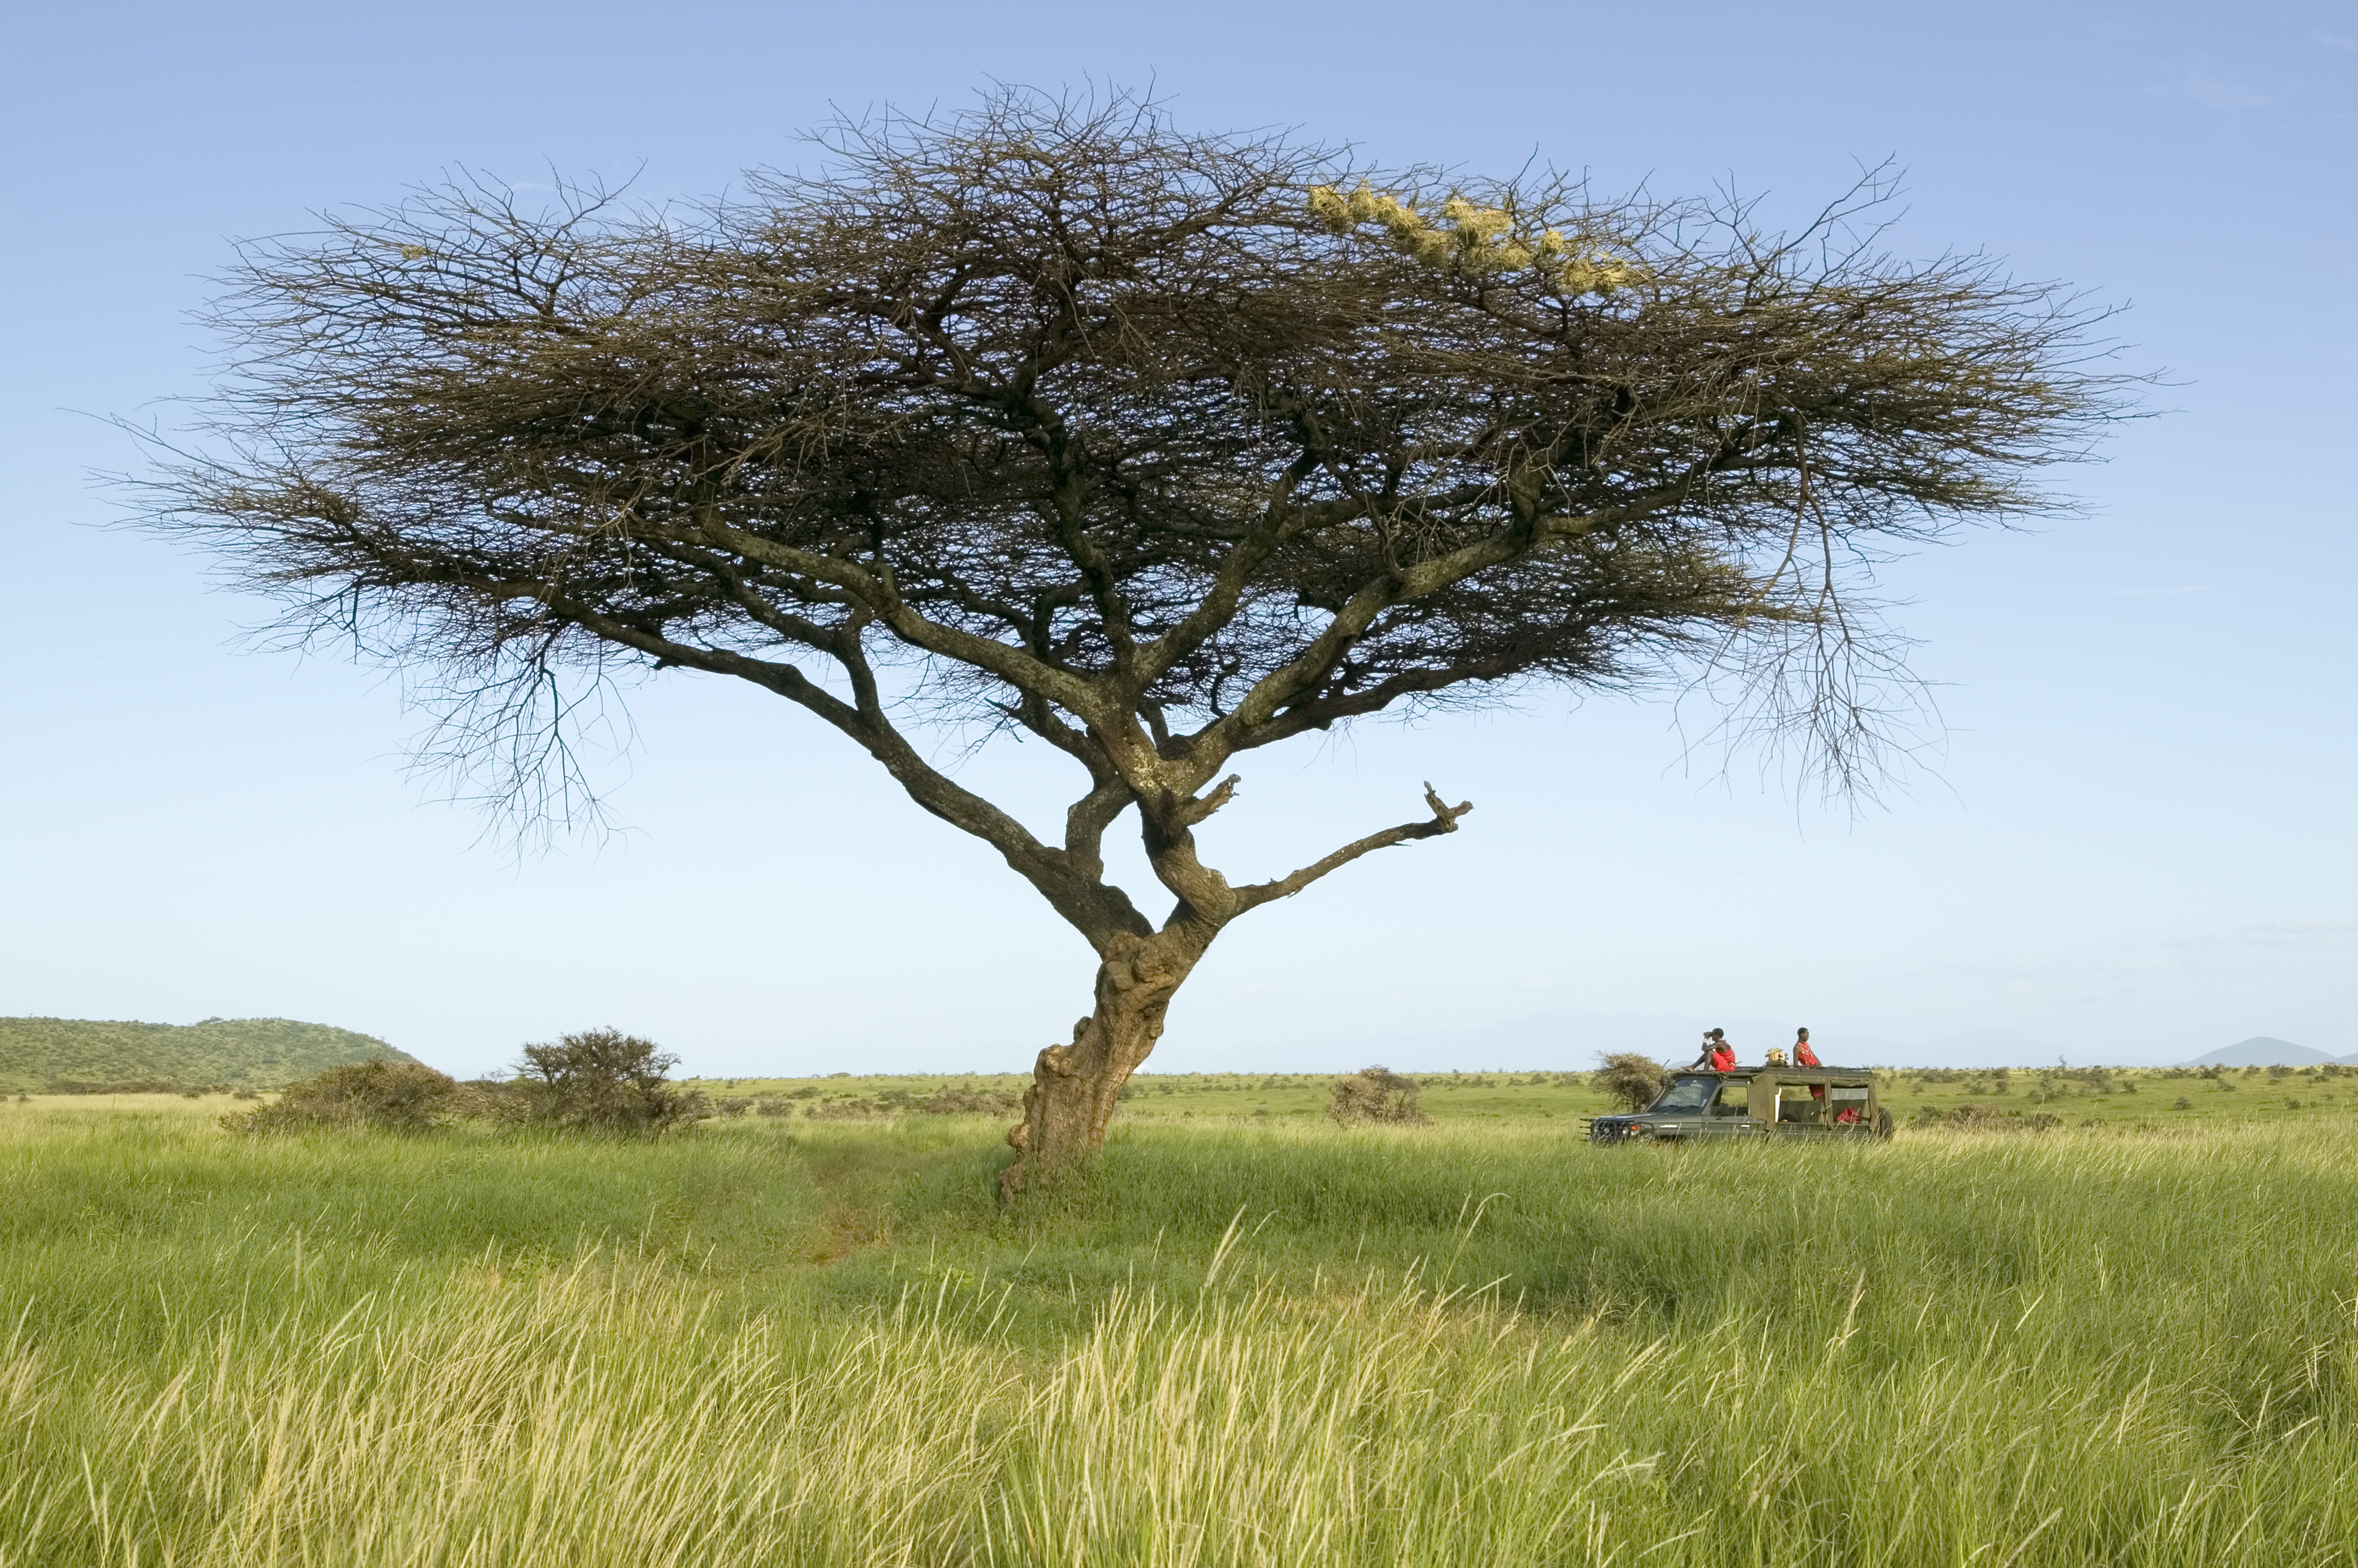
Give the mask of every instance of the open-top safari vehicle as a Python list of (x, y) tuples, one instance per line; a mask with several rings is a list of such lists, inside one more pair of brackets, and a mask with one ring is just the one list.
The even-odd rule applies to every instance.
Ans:
[(1698, 1069), (1675, 1074), (1652, 1103), (1638, 1112), (1594, 1118), (1587, 1123), (1593, 1143), (1617, 1144), (1638, 1140), (1665, 1142), (1724, 1138), (1815, 1140), (1891, 1136), (1893, 1122), (1889, 1111), (1882, 1106), (1871, 1069), (1771, 1064), (1717, 1071)]

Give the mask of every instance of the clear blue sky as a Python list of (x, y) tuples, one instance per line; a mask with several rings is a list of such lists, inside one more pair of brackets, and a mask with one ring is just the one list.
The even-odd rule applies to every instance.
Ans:
[[(1088, 954), (992, 856), (889, 792), (868, 762), (782, 702), (675, 674), (637, 693), (637, 748), (604, 771), (628, 836), (517, 862), (403, 769), (416, 722), (382, 674), (234, 646), (264, 607), (210, 588), (203, 562), (124, 531), (86, 476), (137, 456), (92, 415), (175, 416), (153, 401), (204, 386), (206, 347), (188, 320), (233, 237), (300, 228), (313, 209), (383, 200), (462, 163), (529, 186), (555, 171), (636, 177), (642, 195), (712, 192), (745, 165), (809, 160), (794, 134), (838, 108), (960, 102), (991, 77), (1036, 85), (1151, 81), (1196, 127), (1293, 124), (1387, 159), (1507, 170), (1541, 156), (1676, 195), (1729, 179), (1796, 213), (1887, 155), (1909, 169), (1901, 250), (1986, 249), (2126, 305), (2132, 362), (2178, 380), (2075, 485), (2093, 516), (1936, 553), (1896, 575), (1950, 726), (1937, 771), (1853, 822), (1737, 772), (1687, 769), (1664, 708), (1566, 701), (1260, 756), (1206, 842), (1236, 875), (1272, 872), (1416, 810), (1420, 779), (1479, 804), (1458, 835), (1380, 854), (1232, 929), (1182, 996), (1155, 1069), (1317, 1064), (1300, 1041), (1495, 1022), (1552, 1007), (1778, 1018), (1907, 1040), (2006, 1027), (2093, 1054), (2189, 1055), (2258, 1032), (2354, 1051), (2353, 508), (2358, 7), (2346, 5), (545, 5), (26, 6), (13, 15), (0, 91), (5, 143), (5, 524), (0, 1014), (157, 1019), (277, 1014), (364, 1028), (454, 1070), (496, 1066), (524, 1041), (606, 1021), (652, 1035), (706, 1071), (1018, 1068), (1084, 1008)], [(970, 770), (1051, 822), (1063, 779), (1025, 750)]]

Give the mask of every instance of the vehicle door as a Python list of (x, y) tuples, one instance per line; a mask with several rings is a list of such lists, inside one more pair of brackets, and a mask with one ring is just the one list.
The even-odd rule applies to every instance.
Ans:
[(1780, 1078), (1775, 1087), (1771, 1124), (1774, 1134), (1781, 1139), (1808, 1141), (1831, 1136), (1832, 1133), (1823, 1084), (1797, 1079)]
[(1714, 1137), (1756, 1136), (1762, 1126), (1751, 1112), (1752, 1080), (1747, 1078), (1731, 1077), (1723, 1079), (1698, 1129), (1700, 1135)]
[(1839, 1136), (1872, 1136), (1877, 1129), (1872, 1082), (1859, 1081), (1850, 1083), (1835, 1082), (1828, 1086), (1828, 1111), (1831, 1131)]

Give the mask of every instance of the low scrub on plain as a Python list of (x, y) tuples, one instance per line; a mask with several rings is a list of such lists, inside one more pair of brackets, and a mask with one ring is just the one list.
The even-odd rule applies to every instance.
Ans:
[(608, 1027), (563, 1036), (557, 1043), (525, 1046), (516, 1079), (506, 1091), (520, 1107), (523, 1120), (557, 1127), (611, 1133), (650, 1133), (688, 1125), (710, 1113), (705, 1096), (668, 1081), (677, 1058), (661, 1051), (654, 1043)]
[(1938, 1126), (1963, 1132), (2042, 1132), (2066, 1124), (2063, 1117), (2049, 1112), (2006, 1109), (1977, 1103), (1967, 1103), (1950, 1108), (1945, 1113), (1929, 1109), (1919, 1112), (1914, 1124), (1920, 1126)]
[(1368, 1123), (1401, 1125), (1425, 1125), (1431, 1121), (1419, 1103), (1422, 1089), (1416, 1081), (1378, 1065), (1334, 1079), (1327, 1115), (1338, 1125), (1347, 1126)]
[(1609, 1096), (1620, 1109), (1635, 1112), (1650, 1105), (1660, 1094), (1669, 1079), (1663, 1065), (1639, 1053), (1619, 1053), (1602, 1056), (1600, 1069), (1591, 1077), (1595, 1088)]
[(291, 1086), (268, 1103), (222, 1118), (222, 1124), (230, 1131), (251, 1133), (344, 1127), (366, 1127), (392, 1133), (423, 1133), (453, 1112), (460, 1097), (460, 1086), (446, 1074), (415, 1061), (377, 1060), (335, 1068)]
[[(336, 1068), (288, 1087), (272, 1102), (220, 1119), (224, 1129), (248, 1134), (341, 1128), (417, 1134), (461, 1121), (498, 1126), (533, 1125), (576, 1132), (648, 1134), (688, 1127), (718, 1112), (703, 1094), (667, 1080), (676, 1059), (644, 1039), (604, 1028), (568, 1035), (553, 1044), (527, 1046), (513, 1080), (462, 1083), (416, 1062), (378, 1060)], [(741, 1113), (752, 1101), (730, 1101), (718, 1114)]]

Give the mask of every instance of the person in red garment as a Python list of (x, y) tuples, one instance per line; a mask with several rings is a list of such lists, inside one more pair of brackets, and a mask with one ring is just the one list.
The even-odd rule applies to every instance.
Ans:
[(1712, 1028), (1704, 1034), (1703, 1053), (1689, 1069), (1704, 1069), (1714, 1071), (1732, 1071), (1736, 1065), (1736, 1056), (1732, 1047), (1726, 1040), (1721, 1028)]
[[(1797, 1038), (1792, 1054), (1793, 1063), (1798, 1066), (1814, 1068), (1823, 1066), (1810, 1044), (1809, 1031), (1805, 1026), (1797, 1029)], [(1812, 1084), (1810, 1090), (1812, 1100), (1823, 1101), (1827, 1094), (1823, 1084)]]

